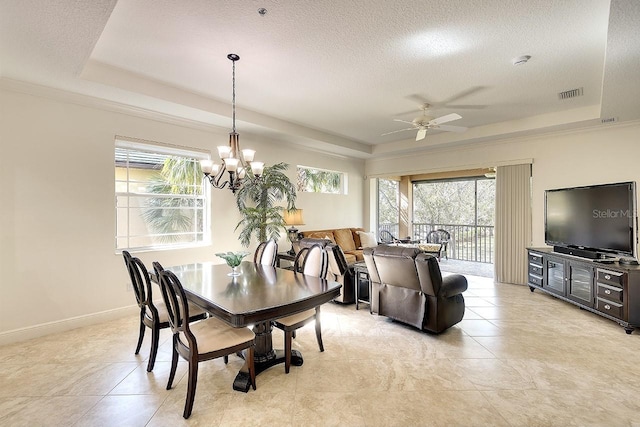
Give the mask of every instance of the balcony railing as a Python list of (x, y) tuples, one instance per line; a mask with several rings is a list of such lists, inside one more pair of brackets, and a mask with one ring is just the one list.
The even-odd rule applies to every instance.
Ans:
[[(418, 240), (425, 241), (429, 231), (441, 229), (448, 231), (451, 236), (448, 246), (448, 257), (452, 259), (489, 263), (493, 263), (494, 243), (494, 226), (488, 226), (464, 225), (456, 224), (413, 223), (413, 239)], [(397, 223), (380, 224), (380, 230), (386, 230), (397, 237), (407, 237), (405, 236), (398, 236), (399, 224)]]

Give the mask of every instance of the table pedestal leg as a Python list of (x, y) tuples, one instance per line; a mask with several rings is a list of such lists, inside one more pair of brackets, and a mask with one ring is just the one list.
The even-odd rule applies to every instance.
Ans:
[[(256, 346), (254, 352), (254, 360), (256, 375), (273, 366), (285, 362), (285, 355), (284, 350), (274, 350), (272, 346), (272, 331), (273, 327), (270, 322), (262, 322), (255, 325), (253, 329), (256, 336)], [(247, 363), (245, 364), (238, 373), (233, 384), (233, 389), (239, 391), (247, 392), (251, 386)], [(295, 366), (300, 366), (304, 363), (301, 353), (297, 350), (292, 350), (292, 357), (291, 364)]]

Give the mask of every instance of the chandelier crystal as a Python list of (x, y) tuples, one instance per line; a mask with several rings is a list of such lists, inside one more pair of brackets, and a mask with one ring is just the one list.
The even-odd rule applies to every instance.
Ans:
[[(238, 55), (234, 54), (230, 54), (226, 57), (232, 61), (232, 130), (229, 135), (229, 142), (228, 146), (218, 146), (218, 155), (222, 163), (218, 164), (211, 160), (201, 160), (201, 168), (204, 174), (214, 188), (222, 189), (228, 187), (234, 194), (241, 186), (243, 181), (246, 177), (248, 169), (256, 177), (261, 177), (265, 163), (254, 161), (255, 151), (250, 149), (246, 149), (240, 150), (239, 140), (239, 136), (236, 130), (235, 80), (235, 63), (240, 59)], [(225, 180), (225, 172), (228, 172), (228, 176)]]

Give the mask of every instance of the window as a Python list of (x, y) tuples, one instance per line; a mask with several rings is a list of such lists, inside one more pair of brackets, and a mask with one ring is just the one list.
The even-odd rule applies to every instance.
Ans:
[(399, 234), (400, 190), (398, 181), (386, 179), (378, 179), (378, 199), (377, 203), (378, 209), (378, 236), (381, 231), (386, 230), (394, 236), (398, 238)]
[(208, 243), (210, 210), (205, 198), (208, 187), (204, 186), (199, 160), (209, 158), (208, 154), (175, 147), (118, 138), (115, 144), (115, 187), (116, 209), (116, 250), (131, 249), (156, 249), (191, 246)]
[(308, 192), (338, 194), (347, 194), (347, 175), (342, 172), (312, 168), (298, 165), (297, 168), (297, 191)]

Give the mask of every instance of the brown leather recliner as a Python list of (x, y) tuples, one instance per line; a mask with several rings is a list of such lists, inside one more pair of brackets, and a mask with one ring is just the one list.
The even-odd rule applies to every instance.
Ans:
[(465, 308), (463, 293), (467, 288), (467, 281), (464, 276), (456, 274), (442, 277), (437, 259), (431, 255), (422, 252), (416, 248), (381, 245), (375, 248), (365, 248), (364, 256), (371, 282), (371, 311), (430, 332), (439, 333), (462, 320)]
[(293, 246), (297, 253), (301, 248), (308, 247), (318, 244), (326, 250), (328, 254), (329, 268), (328, 267), (327, 279), (342, 284), (341, 293), (334, 301), (344, 303), (351, 303), (355, 302), (354, 274), (353, 268), (350, 268), (345, 258), (344, 253), (339, 245), (332, 243), (330, 239), (302, 238)]

